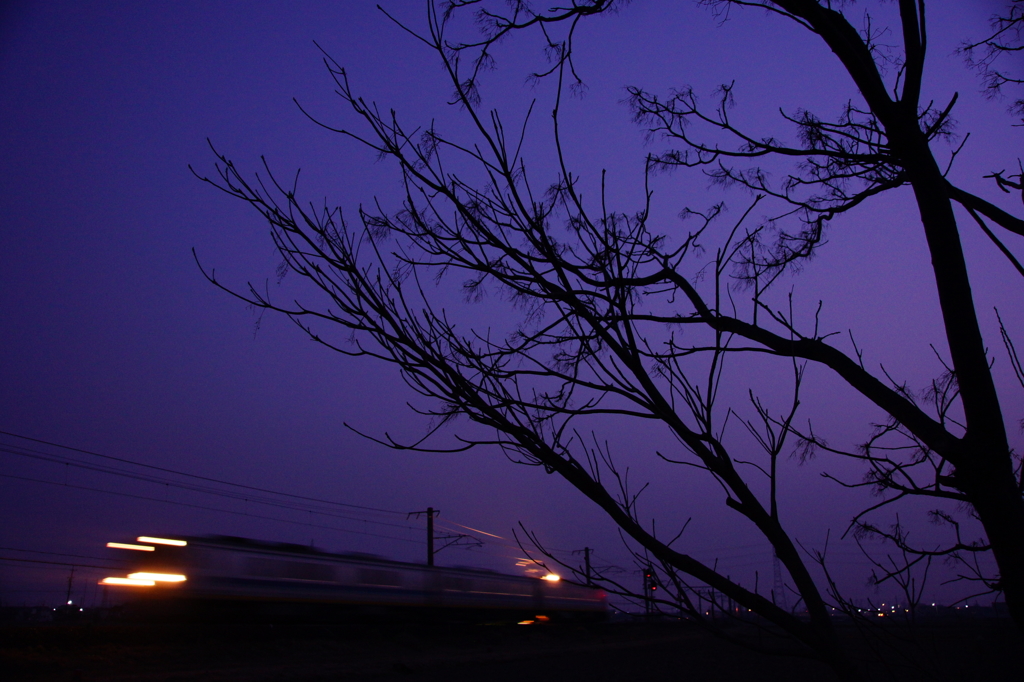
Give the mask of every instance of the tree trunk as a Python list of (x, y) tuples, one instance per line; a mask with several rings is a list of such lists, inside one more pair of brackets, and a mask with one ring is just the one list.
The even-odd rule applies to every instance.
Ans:
[(966, 432), (955, 451), (938, 453), (955, 465), (954, 485), (965, 494), (977, 513), (986, 533), (999, 569), (1000, 581), (1010, 613), (1018, 627), (1024, 630), (1024, 503), (1013, 472), (1012, 460), (1000, 403), (980, 329), (957, 225), (946, 183), (914, 115), (904, 111), (897, 129), (887, 131), (889, 139), (903, 141), (898, 150), (915, 193), (932, 261), (947, 340), (966, 419)]

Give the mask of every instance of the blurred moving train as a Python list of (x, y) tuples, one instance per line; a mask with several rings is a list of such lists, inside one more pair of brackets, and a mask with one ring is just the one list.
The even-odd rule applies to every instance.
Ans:
[(358, 554), (334, 554), (303, 546), (223, 536), (168, 538), (142, 536), (132, 543), (110, 542), (107, 547), (129, 551), (131, 571), (126, 577), (108, 577), (99, 584), (131, 589), (134, 604), (194, 611), (284, 615), (369, 614), (388, 616), (431, 613), (460, 618), (489, 619), (514, 619), (524, 622), (573, 619), (603, 619), (607, 612), (607, 596), (603, 591), (564, 582), (553, 575), (540, 578), (506, 575), (481, 569), (431, 567)]

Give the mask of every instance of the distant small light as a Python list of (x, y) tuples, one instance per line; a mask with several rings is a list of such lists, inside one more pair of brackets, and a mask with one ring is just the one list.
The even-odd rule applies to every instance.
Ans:
[(67, 605), (72, 605), (72, 601), (70, 599), (68, 602), (67, 600)]
[(186, 580), (186, 576), (179, 574), (149, 573), (151, 572), (139, 572), (137, 573), (133, 573), (128, 576), (129, 579), (161, 582), (182, 582)]
[(154, 586), (155, 582), (151, 580), (145, 580), (128, 578), (108, 577), (99, 582), (99, 584), (104, 585), (140, 586)]
[(111, 542), (110, 542), (105, 545), (109, 548), (125, 549), (141, 551), (147, 551), (151, 552), (155, 550), (155, 548), (151, 546)]
[(556, 574), (550, 573), (542, 577), (543, 581), (544, 580), (552, 582), (556, 582), (560, 581), (560, 576)]
[(534, 621), (532, 620), (526, 620), (518, 622), (519, 625), (529, 625), (534, 623)]
[(172, 546), (183, 547), (187, 545), (186, 541), (162, 538), (143, 536), (136, 538), (138, 542), (143, 542), (155, 544)]

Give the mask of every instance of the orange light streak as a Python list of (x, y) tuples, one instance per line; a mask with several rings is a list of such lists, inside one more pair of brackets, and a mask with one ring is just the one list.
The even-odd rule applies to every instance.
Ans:
[(179, 574), (149, 573), (151, 572), (138, 572), (136, 573), (129, 574), (128, 578), (134, 580), (162, 582), (182, 582), (186, 580), (186, 576)]

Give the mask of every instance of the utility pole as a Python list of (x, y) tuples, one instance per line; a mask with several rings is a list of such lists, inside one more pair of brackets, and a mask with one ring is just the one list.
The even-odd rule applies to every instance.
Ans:
[(434, 530), (433, 526), (434, 510), (432, 507), (427, 507), (427, 566), (434, 567)]
[(650, 619), (654, 612), (654, 602), (653, 604), (654, 593), (657, 589), (657, 581), (653, 566), (648, 566), (644, 573), (644, 581), (643, 590), (645, 605), (645, 617)]
[(584, 554), (585, 564), (585, 573), (586, 583), (589, 587), (593, 585), (590, 555), (593, 550), (588, 547), (586, 547), (581, 550), (573, 550), (573, 555), (578, 554), (582, 552)]
[(440, 510), (436, 510), (429, 506), (425, 511), (409, 512), (408, 517), (415, 516), (426, 515), (427, 521), (427, 563), (428, 567), (434, 567), (434, 516), (438, 514)]
[[(773, 550), (773, 577), (772, 598), (773, 604), (788, 612), (781, 564), (777, 551)], [(778, 452), (771, 452), (771, 460), (770, 465), (771, 469), (769, 478), (770, 484), (770, 515), (774, 521), (778, 522), (778, 511), (776, 495), (777, 471), (777, 460)]]
[[(470, 535), (464, 534), (452, 534), (434, 535), (434, 517), (440, 514), (440, 510), (429, 507), (424, 511), (409, 512), (407, 518), (424, 515), (427, 519), (427, 567), (434, 567), (434, 555), (444, 549), (451, 546), (458, 546), (466, 548), (473, 547), (481, 547), (484, 543)], [(435, 540), (446, 541), (435, 550)]]
[(69, 605), (72, 603), (71, 597), (73, 582), (73, 578), (76, 566), (72, 566), (71, 571), (68, 578), (67, 585), (66, 604)]

